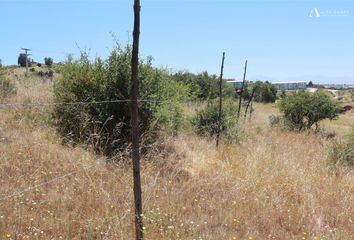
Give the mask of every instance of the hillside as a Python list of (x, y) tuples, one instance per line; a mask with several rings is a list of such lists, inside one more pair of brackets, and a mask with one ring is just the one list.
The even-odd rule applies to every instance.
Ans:
[[(334, 166), (329, 163), (329, 153), (334, 141), (346, 141), (354, 125), (354, 111), (349, 111), (334, 121), (325, 121), (323, 134), (289, 132), (269, 127), (268, 116), (279, 112), (273, 104), (256, 104), (252, 121), (243, 125), (243, 136), (240, 143), (222, 142), (220, 147), (215, 149), (215, 140), (198, 136), (187, 130), (176, 136), (166, 138), (162, 149), (150, 149), (142, 161), (142, 178), (144, 219), (146, 239), (354, 239), (354, 171), (352, 167)], [(0, 182), (0, 239), (132, 239), (134, 232), (132, 177), (130, 161), (113, 162), (93, 152), (88, 146), (63, 144), (51, 121), (53, 97), (53, 82), (32, 73), (28, 80), (23, 77), (23, 69), (9, 70), (7, 77), (17, 86), (17, 94), (0, 101), (14, 104), (0, 107)], [(189, 106), (186, 112), (193, 115), (193, 107)], [(33, 103), (25, 108), (17, 103)], [(334, 138), (327, 137), (335, 131)], [(54, 74), (54, 81), (61, 76)], [(43, 105), (35, 103), (48, 103)]]

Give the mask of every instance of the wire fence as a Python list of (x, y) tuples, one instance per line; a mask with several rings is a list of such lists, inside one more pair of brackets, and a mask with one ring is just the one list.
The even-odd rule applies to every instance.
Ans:
[[(126, 99), (119, 99), (117, 100), (93, 101), (87, 101), (65, 102), (33, 102), (27, 103), (21, 102), (17, 102), (9, 103), (11, 102), (4, 103), (0, 103), (0, 110), (4, 110), (20, 108), (26, 108), (46, 106), (67, 105), (92, 105), (97, 104), (120, 103), (124, 103), (131, 102), (134, 100)], [(66, 179), (68, 177), (80, 172), (91, 168), (98, 164), (97, 162), (78, 170), (72, 171), (63, 175), (57, 176), (47, 181), (25, 188), (16, 190), (12, 193), (7, 195), (0, 196), (0, 203), (10, 199), (36, 190), (37, 189), (46, 185)], [(171, 101), (152, 100), (142, 99), (136, 101), (144, 103), (150, 102), (155, 103), (165, 103)], [(146, 148), (148, 147), (153, 147), (148, 145), (144, 144), (140, 146)]]
[[(83, 101), (61, 102), (27, 102), (29, 103), (21, 102), (10, 102), (0, 103), (0, 110), (16, 109), (20, 108), (45, 107), (55, 106), (62, 105), (94, 105), (114, 103), (126, 103), (134, 101), (130, 99), (118, 99), (114, 100), (94, 101)], [(80, 172), (91, 168), (98, 164), (97, 162), (78, 170), (72, 171), (63, 175), (57, 176), (47, 181), (32, 186), (26, 187), (28, 188), (19, 189), (10, 194), (6, 195), (0, 196), (0, 203), (10, 199), (27, 193), (35, 190), (46, 185), (66, 179), (68, 177)], [(141, 99), (136, 102), (145, 103), (166, 103), (173, 102), (170, 100), (157, 100)], [(234, 117), (229, 117), (223, 120), (226, 121), (234, 120)], [(216, 123), (207, 126), (204, 128), (216, 127)], [(141, 147), (148, 148), (153, 146), (142, 144)], [(186, 104), (189, 102), (180, 102)]]
[[(11, 103), (11, 102), (4, 103), (0, 103), (0, 110), (5, 110), (13, 108), (22, 108), (46, 106), (68, 105), (96, 105), (112, 103), (123, 103), (132, 102), (135, 100), (127, 99), (117, 99), (119, 100), (114, 100), (94, 101), (82, 101), (62, 102), (31, 102), (27, 103), (23, 102), (15, 102)], [(148, 103), (146, 102), (153, 103), (167, 103), (172, 101), (166, 100), (155, 100), (142, 99), (136, 101), (142, 103)]]

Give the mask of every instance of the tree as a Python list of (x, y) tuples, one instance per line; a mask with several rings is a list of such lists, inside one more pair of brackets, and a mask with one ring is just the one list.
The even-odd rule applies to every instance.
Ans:
[(0, 58), (0, 69), (2, 66), (2, 60)]
[(314, 85), (312, 81), (309, 81), (308, 86), (309, 87), (314, 87)]
[(340, 109), (337, 103), (330, 99), (324, 92), (318, 91), (312, 94), (304, 91), (300, 91), (288, 96), (281, 100), (278, 106), (280, 111), (283, 113), (283, 117), (291, 124), (292, 128), (299, 131), (304, 130), (309, 130), (315, 125), (317, 131), (319, 121), (325, 119), (335, 119), (338, 115)]
[(45, 57), (44, 60), (45, 65), (48, 65), (46, 66), (51, 67), (53, 63), (53, 59), (50, 57)]
[(172, 78), (176, 81), (188, 86), (190, 91), (189, 92), (189, 98), (192, 100), (197, 100), (201, 94), (201, 90), (199, 85), (196, 80), (196, 75), (186, 71), (180, 71), (172, 75)]
[[(26, 54), (24, 53), (20, 53), (18, 59), (18, 65), (20, 65), (22, 67), (26, 67)], [(29, 68), (31, 66), (31, 62), (29, 58), (27, 58)]]

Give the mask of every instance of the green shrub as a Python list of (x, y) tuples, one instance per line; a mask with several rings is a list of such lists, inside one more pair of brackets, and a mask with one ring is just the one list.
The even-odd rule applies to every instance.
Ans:
[(48, 78), (49, 77), (53, 77), (54, 73), (52, 69), (50, 69), (47, 73)]
[[(91, 143), (97, 151), (111, 155), (123, 150), (130, 144), (130, 104), (129, 100), (131, 68), (131, 50), (129, 46), (123, 49), (118, 46), (111, 53), (107, 60), (97, 59), (90, 63), (87, 55), (83, 54), (78, 61), (70, 60), (61, 68), (62, 76), (54, 84), (54, 97), (56, 102), (90, 102), (123, 100), (119, 102), (110, 102), (99, 104), (84, 104), (80, 105), (64, 104), (55, 105), (54, 114), (59, 132), (69, 140), (76, 143), (85, 142)], [(177, 132), (183, 121), (183, 110), (179, 102), (188, 96), (188, 88), (170, 78), (170, 74), (166, 70), (153, 68), (150, 58), (145, 61), (141, 60), (139, 67), (139, 94), (138, 99), (148, 101), (139, 101), (139, 115), (140, 131), (144, 144), (154, 142), (159, 134), (161, 129), (170, 130), (172, 134)]]
[(318, 92), (312, 94), (304, 91), (300, 91), (293, 94), (282, 99), (278, 105), (279, 109), (283, 114), (284, 119), (288, 121), (294, 129), (299, 131), (304, 130), (309, 130), (315, 125), (317, 130), (318, 124), (321, 120), (326, 119), (334, 119), (338, 116), (339, 108), (338, 104), (330, 99), (326, 94), (321, 91), (316, 91)]
[(37, 66), (40, 67), (43, 65), (41, 63), (37, 63)]
[(45, 72), (41, 70), (37, 72), (38, 76), (45, 77), (51, 77), (49, 78), (53, 77), (54, 73), (54, 72), (51, 68), (49, 71), (45, 71)]
[[(203, 109), (197, 113), (193, 120), (193, 124), (196, 132), (201, 135), (213, 136), (217, 134), (218, 128), (218, 118), (219, 100), (215, 99), (208, 102), (207, 106)], [(231, 140), (239, 140), (239, 128), (236, 116), (237, 109), (237, 105), (235, 100), (231, 99), (225, 99), (223, 103), (222, 109), (221, 122), (221, 133), (224, 138)]]
[(286, 91), (284, 90), (282, 90), (280, 95), (280, 99), (284, 99), (286, 96)]
[(36, 71), (35, 68), (31, 67), (33, 68), (30, 68), (30, 72), (35, 72)]
[(354, 166), (354, 143), (352, 142), (347, 143), (334, 141), (330, 148), (329, 157), (330, 162), (335, 165)]

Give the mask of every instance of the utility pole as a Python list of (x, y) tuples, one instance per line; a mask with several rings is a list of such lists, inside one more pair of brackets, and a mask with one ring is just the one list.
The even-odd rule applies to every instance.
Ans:
[(241, 109), (242, 99), (244, 89), (245, 85), (245, 81), (247, 68), (247, 61), (246, 59), (245, 64), (243, 79), (243, 82), (241, 88), (239, 103), (237, 115), (237, 119), (239, 119)]
[(139, 61), (138, 57), (139, 51), (139, 45), (140, 23), (140, 0), (134, 0), (134, 19), (133, 42), (132, 54), (131, 67), (131, 90), (130, 94), (131, 102), (131, 126), (132, 148), (133, 173), (134, 183), (134, 192), (135, 214), (135, 222), (136, 240), (143, 240), (144, 238), (143, 218), (142, 211), (142, 195), (140, 173), (139, 131), (138, 118), (138, 103), (137, 99), (138, 93), (138, 67)]
[(26, 59), (26, 71), (25, 76), (28, 77), (28, 56), (31, 54), (28, 54), (28, 51), (31, 51), (31, 49), (25, 48), (20, 48), (25, 51)]
[(225, 52), (223, 52), (221, 68), (220, 78), (219, 87), (219, 106), (218, 123), (217, 136), (216, 143), (216, 147), (218, 147), (219, 143), (220, 133), (221, 129), (222, 113), (222, 84), (223, 70), (224, 66)]

